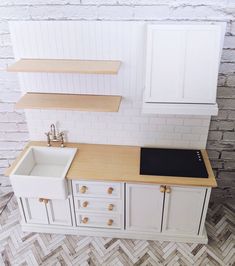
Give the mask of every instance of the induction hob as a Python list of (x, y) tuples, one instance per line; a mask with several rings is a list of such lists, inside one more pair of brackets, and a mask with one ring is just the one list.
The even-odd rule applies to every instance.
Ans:
[(141, 148), (140, 169), (140, 174), (143, 175), (169, 176), (187, 177), (198, 178), (208, 178), (208, 175), (203, 158), (200, 150), (171, 149), (153, 148)]

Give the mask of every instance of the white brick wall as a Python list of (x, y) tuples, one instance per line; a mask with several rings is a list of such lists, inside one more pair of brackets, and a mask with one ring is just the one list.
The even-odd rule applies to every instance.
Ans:
[[(16, 152), (20, 150), (28, 138), (25, 134), (13, 135), (19, 131), (27, 134), (24, 113), (13, 111), (13, 104), (18, 96), (19, 87), (17, 76), (5, 72), (6, 65), (11, 63), (13, 59), (12, 49), (9, 36), (9, 31), (7, 23), (8, 20), (95, 20), (113, 20), (117, 19), (124, 20), (152, 20), (150, 21), (189, 20), (208, 21), (212, 20), (228, 22), (227, 33), (224, 49), (223, 61), (220, 68), (219, 85), (224, 87), (231, 88), (235, 87), (235, 80), (234, 76), (235, 70), (234, 45), (235, 31), (235, 7), (234, 0), (79, 0), (40, 0), (36, 1), (32, 0), (0, 0), (0, 88), (1, 92), (0, 97), (0, 135), (7, 139), (0, 142), (0, 174), (2, 173), (7, 163), (11, 161), (15, 156)], [(201, 143), (202, 135), (206, 133), (208, 125), (208, 121), (201, 121), (194, 117), (190, 118), (174, 117), (174, 126), (168, 123), (173, 122), (171, 117), (158, 117), (152, 116), (145, 118), (138, 116), (131, 118), (126, 117), (126, 114), (134, 111), (129, 108), (123, 111), (124, 119), (128, 125), (130, 131), (137, 127), (142, 133), (142, 130), (153, 132), (153, 129), (159, 129), (167, 131), (167, 134), (161, 134), (152, 137), (165, 138), (166, 146), (172, 136), (177, 137), (178, 141), (182, 141), (182, 145), (188, 145), (188, 143)], [(234, 132), (234, 126), (233, 129), (217, 129), (223, 133), (216, 136), (220, 140), (211, 140), (216, 134), (212, 132), (208, 144), (208, 148), (213, 156), (214, 163), (224, 160), (234, 160), (234, 157), (230, 158), (221, 157), (222, 150), (229, 152), (233, 152), (235, 148), (233, 140), (226, 144), (226, 137), (233, 138), (225, 132)], [(222, 90), (219, 99), (220, 111), (218, 117), (213, 118), (211, 132), (216, 128), (213, 124), (220, 124), (228, 119), (230, 122), (234, 122), (235, 99), (234, 90), (231, 90), (230, 96), (228, 90)], [(117, 123), (112, 123), (113, 118), (108, 115), (105, 121), (95, 115), (94, 119), (98, 118), (97, 125), (97, 141), (100, 135), (100, 142), (103, 142), (101, 129), (105, 124), (108, 130), (111, 128), (117, 128), (120, 133), (123, 126)], [(74, 112), (73, 119), (78, 117), (92, 129), (94, 121), (91, 114), (86, 114)], [(215, 167), (216, 172), (218, 170), (218, 180), (228, 172), (229, 176), (231, 169), (231, 163), (224, 166), (229, 165), (229, 169)], [(63, 130), (71, 127), (71, 122), (68, 118), (72, 114), (64, 112)], [(61, 112), (56, 110), (55, 117), (50, 117), (50, 120), (56, 121)], [(79, 140), (81, 136), (74, 133), (70, 138)], [(41, 125), (43, 132), (47, 127), (49, 122)], [(41, 111), (40, 116), (47, 117), (47, 113)], [(228, 183), (219, 183), (223, 187), (229, 187)], [(76, 132), (83, 131), (79, 124)], [(92, 135), (89, 131), (89, 141), (92, 140)], [(141, 143), (142, 136), (141, 132), (138, 137)], [(190, 134), (192, 131), (194, 134), (191, 140)], [(6, 180), (2, 179), (2, 183), (6, 184)], [(231, 194), (230, 190), (225, 195)], [(120, 138), (118, 134), (114, 138)]]

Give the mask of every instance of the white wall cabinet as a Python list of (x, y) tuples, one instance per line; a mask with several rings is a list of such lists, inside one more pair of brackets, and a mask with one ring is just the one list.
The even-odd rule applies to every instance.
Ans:
[(137, 231), (160, 232), (161, 228), (162, 212), (163, 206), (164, 194), (160, 192), (160, 185), (151, 185), (131, 184), (127, 184), (126, 187), (126, 229), (129, 230)]
[(207, 188), (183, 187), (178, 187), (172, 186), (166, 188), (164, 207), (162, 226), (162, 232), (169, 234), (189, 234), (198, 235), (200, 228), (200, 224), (203, 212), (203, 206), (206, 194)]
[(70, 199), (62, 200), (61, 199), (57, 200), (58, 199), (49, 200), (48, 203), (40, 202), (39, 199), (35, 198), (21, 198), (25, 217), (27, 223), (32, 224), (57, 225), (68, 226), (72, 226), (71, 212)]
[[(202, 25), (148, 25), (147, 36), (147, 48), (146, 71), (145, 92), (144, 103), (173, 104), (216, 104), (217, 81), (221, 51), (222, 47), (221, 42), (223, 35), (223, 28), (221, 24), (215, 25), (206, 24)], [(166, 110), (167, 113), (173, 110)], [(147, 108), (149, 106), (143, 105)]]

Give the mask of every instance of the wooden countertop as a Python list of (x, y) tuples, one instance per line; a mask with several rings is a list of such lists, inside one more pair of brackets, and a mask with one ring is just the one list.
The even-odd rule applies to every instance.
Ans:
[[(116, 181), (144, 183), (150, 183), (172, 185), (184, 185), (195, 186), (216, 187), (217, 185), (208, 157), (206, 150), (201, 150), (209, 176), (208, 178), (196, 178), (174, 177), (142, 175), (139, 174), (140, 154), (140, 147), (134, 146), (105, 145), (93, 144), (65, 143), (67, 147), (73, 147), (78, 148), (78, 150), (67, 174), (67, 179), (74, 180)], [(39, 142), (33, 141), (28, 143), (20, 155), (6, 171), (4, 175), (9, 176), (17, 163), (22, 156), (30, 146), (46, 146), (46, 142)]]

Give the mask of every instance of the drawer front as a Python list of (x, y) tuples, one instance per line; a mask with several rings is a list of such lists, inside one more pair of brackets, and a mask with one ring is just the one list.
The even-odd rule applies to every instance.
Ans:
[(121, 229), (121, 215), (106, 215), (100, 214), (80, 213), (76, 213), (77, 226), (88, 227), (106, 228), (111, 229)]
[(121, 198), (121, 187), (122, 187), (120, 183), (110, 182), (111, 183), (101, 182), (95, 182), (77, 181), (73, 181), (73, 190), (74, 196), (85, 197), (94, 197), (117, 198)]
[(78, 197), (74, 197), (75, 209), (75, 211), (82, 212), (80, 211), (89, 212), (99, 212), (111, 214), (114, 213), (122, 213), (122, 202), (121, 200), (107, 199), (98, 199), (92, 198)]

